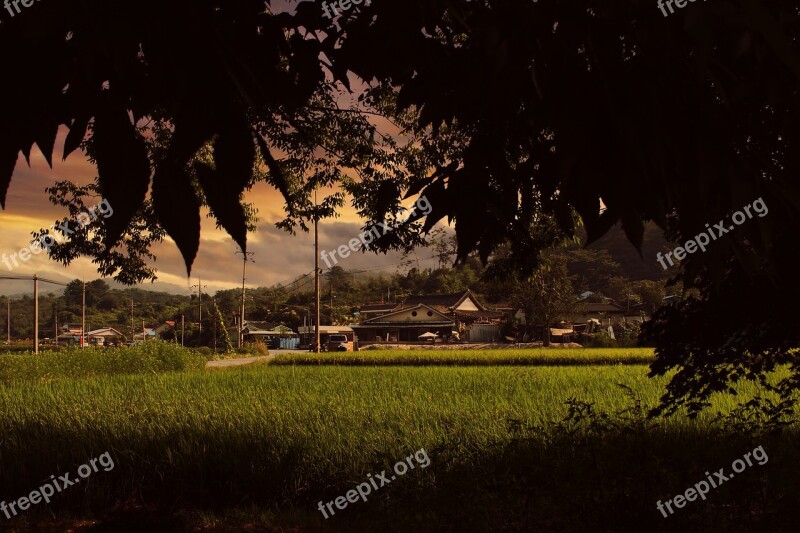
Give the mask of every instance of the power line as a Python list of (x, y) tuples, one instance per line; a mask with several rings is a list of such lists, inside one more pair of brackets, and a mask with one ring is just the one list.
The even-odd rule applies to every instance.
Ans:
[[(35, 276), (20, 276), (0, 275), (0, 279), (15, 280), (34, 281)], [(67, 286), (70, 284), (52, 280), (45, 278), (40, 277), (36, 277), (39, 281), (57, 285), (63, 286)]]

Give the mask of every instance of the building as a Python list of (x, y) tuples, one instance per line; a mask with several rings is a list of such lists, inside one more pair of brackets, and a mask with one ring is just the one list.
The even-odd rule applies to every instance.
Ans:
[(163, 339), (165, 334), (171, 331), (174, 331), (176, 326), (176, 321), (166, 321), (158, 327), (152, 329), (154, 333), (158, 337)]
[(362, 321), (386, 314), (392, 311), (402, 308), (402, 304), (396, 302), (394, 303), (389, 303), (367, 304), (360, 307), (359, 313)]
[(115, 329), (110, 327), (106, 327), (87, 332), (86, 336), (89, 343), (101, 346), (104, 345), (116, 345), (124, 343), (125, 337), (122, 333)]
[[(373, 326), (369, 329), (359, 328), (367, 333), (367, 337), (371, 342), (379, 336), (385, 338), (387, 332), (390, 339), (395, 337), (395, 342), (403, 342), (415, 343), (418, 339), (409, 332), (400, 334), (402, 329), (422, 329), (423, 326), (411, 326), (407, 328), (391, 327), (391, 322), (396, 318), (395, 314), (404, 311), (415, 311), (419, 305), (425, 307), (424, 314), (412, 318), (426, 318), (428, 310), (443, 316), (452, 329), (443, 336), (469, 342), (496, 342), (501, 340), (500, 327), (506, 314), (500, 310), (489, 310), (484, 307), (469, 290), (464, 292), (440, 295), (421, 295), (409, 296), (402, 304), (392, 303), (370, 304), (361, 307), (360, 312), (362, 319), (360, 325)], [(443, 319), (429, 325), (437, 330), (444, 326)], [(361, 339), (365, 339), (362, 333), (357, 335)], [(383, 323), (383, 329), (376, 326)], [(384, 333), (377, 335), (379, 329)]]
[(605, 324), (612, 322), (622, 321), (626, 314), (626, 310), (622, 307), (612, 302), (604, 303), (587, 303), (580, 304), (576, 318), (576, 322), (586, 323), (591, 319), (596, 319)]
[[(122, 333), (115, 329), (110, 327), (105, 327), (86, 332), (86, 345), (95, 345), (99, 346), (116, 345), (124, 343), (125, 337)], [(80, 344), (81, 336), (81, 331), (80, 327), (75, 328), (74, 325), (69, 325), (62, 330), (64, 332), (58, 336), (58, 342), (62, 344)]]
[[(297, 348), (300, 343), (298, 336), (292, 329), (282, 324), (275, 325), (265, 322), (245, 321), (242, 333), (244, 342), (260, 342), (268, 345), (272, 348), (289, 349)], [(233, 334), (236, 335), (236, 328), (233, 328)]]
[(425, 344), (430, 342), (426, 337), (433, 338), (428, 334), (434, 334), (439, 338), (451, 338), (456, 330), (456, 322), (444, 314), (429, 306), (422, 304), (418, 304), (413, 306), (407, 307), (365, 320), (358, 324), (352, 325), (359, 348), (367, 344), (394, 343)]

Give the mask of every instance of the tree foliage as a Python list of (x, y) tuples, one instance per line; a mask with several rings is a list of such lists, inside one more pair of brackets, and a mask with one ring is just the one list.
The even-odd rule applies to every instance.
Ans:
[(514, 305), (525, 313), (526, 330), (531, 333), (536, 325), (541, 327), (544, 346), (550, 346), (550, 329), (556, 320), (570, 320), (578, 307), (576, 295), (567, 271), (567, 259), (565, 255), (556, 251), (552, 251), (546, 254), (533, 274), (526, 279), (519, 280), (514, 292)]

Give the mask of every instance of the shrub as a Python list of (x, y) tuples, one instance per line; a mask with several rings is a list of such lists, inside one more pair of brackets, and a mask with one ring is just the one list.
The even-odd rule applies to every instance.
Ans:
[(267, 346), (264, 342), (256, 341), (257, 342), (246, 343), (247, 353), (263, 356), (269, 355), (269, 351)]
[(589, 347), (598, 348), (609, 348), (617, 346), (617, 342), (609, 336), (607, 332), (603, 330), (594, 335), (588, 343)]
[(209, 359), (214, 355), (210, 347), (203, 346), (194, 349), (194, 352)]
[(638, 345), (638, 339), (641, 332), (641, 324), (637, 322), (628, 322), (626, 323), (616, 323), (613, 327), (618, 343), (619, 347), (632, 347)]

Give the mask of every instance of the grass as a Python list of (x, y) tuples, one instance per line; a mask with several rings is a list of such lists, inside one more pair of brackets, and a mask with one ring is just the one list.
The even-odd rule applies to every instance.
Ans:
[[(0, 386), (0, 498), (9, 501), (32, 491), (52, 474), (70, 472), (89, 459), (110, 450), (116, 469), (95, 474), (80, 487), (63, 493), (47, 507), (40, 505), (12, 524), (39, 523), (52, 511), (59, 516), (103, 516), (106, 524), (152, 526), (142, 517), (161, 516), (173, 529), (228, 526), (243, 529), (255, 522), (281, 530), (373, 531), (514, 530), (572, 531), (667, 530), (786, 528), (798, 503), (800, 468), (796, 431), (775, 437), (729, 425), (737, 419), (733, 397), (716, 396), (713, 410), (733, 417), (716, 422), (712, 411), (693, 421), (682, 416), (648, 422), (641, 413), (660, 396), (666, 381), (647, 379), (644, 365), (586, 365), (576, 366), (374, 367), (257, 365), (216, 371), (109, 375), (41, 381), (24, 378)], [(722, 468), (760, 444), (769, 455), (769, 464), (750, 469), (709, 496), (708, 502), (695, 502), (665, 521), (655, 509), (655, 500), (667, 500), (703, 478), (703, 471)], [(432, 462), (425, 471), (414, 471), (325, 522), (316, 508), (318, 500), (331, 501), (421, 447), (427, 450)], [(742, 400), (760, 393), (754, 385), (739, 387)]]
[(0, 383), (10, 383), (22, 380), (47, 380), (71, 377), (84, 377), (101, 375), (132, 374), (194, 370), (205, 368), (206, 358), (170, 343), (152, 342), (133, 347), (117, 347), (110, 349), (91, 347), (83, 348), (66, 348), (57, 352), (47, 351), (34, 355), (0, 355)]
[(653, 348), (606, 348), (594, 349), (548, 348), (546, 349), (502, 349), (482, 351), (474, 350), (385, 350), (350, 352), (279, 354), (269, 364), (278, 365), (332, 365), (355, 366), (534, 366), (568, 366), (591, 365), (639, 365), (651, 363), (654, 359)]

